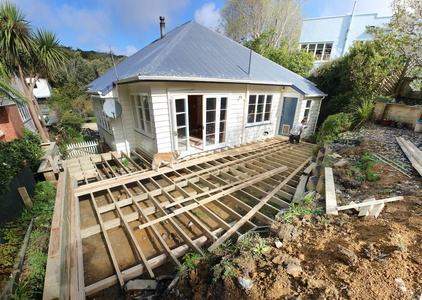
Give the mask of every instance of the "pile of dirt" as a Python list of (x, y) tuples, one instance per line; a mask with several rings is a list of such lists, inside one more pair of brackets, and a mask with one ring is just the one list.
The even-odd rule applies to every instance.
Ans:
[[(226, 260), (227, 272), (220, 273), (221, 277), (216, 279), (215, 268), (204, 262), (181, 278), (173, 288), (164, 293), (160, 299), (373, 299), (422, 299), (422, 183), (421, 176), (411, 168), (410, 164), (395, 140), (398, 135), (418, 145), (422, 142), (422, 135), (407, 129), (398, 129), (371, 124), (359, 132), (346, 135), (331, 145), (330, 149), (340, 156), (325, 163), (333, 167), (338, 203), (360, 202), (371, 197), (381, 199), (396, 196), (403, 196), (404, 200), (387, 203), (378, 218), (372, 217), (358, 217), (355, 210), (341, 211), (338, 216), (329, 215), (319, 216), (313, 215), (274, 223), (271, 227), (270, 234), (265, 240), (268, 250), (254, 256), (245, 253), (236, 257), (224, 256), (220, 259)], [(356, 163), (367, 153), (376, 154), (383, 160), (375, 160), (370, 168), (377, 176), (377, 180), (370, 181), (357, 178)], [(340, 159), (344, 159), (348, 162), (339, 168), (333, 166)], [(319, 204), (324, 206), (323, 199)]]

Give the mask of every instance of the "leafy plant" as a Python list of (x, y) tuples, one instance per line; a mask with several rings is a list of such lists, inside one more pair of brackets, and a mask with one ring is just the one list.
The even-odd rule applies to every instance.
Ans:
[(370, 117), (375, 107), (375, 105), (374, 101), (370, 98), (365, 98), (361, 99), (352, 101), (352, 103), (350, 107), (350, 111), (352, 115), (353, 123), (352, 127), (354, 128), (358, 128), (362, 126)]
[(38, 135), (25, 128), (21, 128), (24, 136), (22, 139), (17, 139), (7, 142), (0, 142), (0, 192), (1, 192), (9, 188), (9, 183), (13, 178), (24, 166), (28, 165), (32, 170), (36, 170), (38, 167), (44, 152), (41, 146), (41, 141)]
[(283, 213), (281, 218), (287, 221), (288, 221), (295, 217), (299, 217), (305, 215), (323, 215), (324, 211), (320, 208), (315, 208), (315, 209), (304, 206), (294, 204), (296, 203), (291, 203), (291, 204), (288, 211)]
[(200, 262), (202, 260), (208, 261), (210, 257), (209, 253), (205, 253), (202, 255), (198, 253), (195, 253), (191, 252), (193, 253), (188, 253), (184, 255), (182, 264), (176, 267), (177, 272), (179, 276), (183, 276), (185, 274), (189, 271), (194, 270)]
[(213, 282), (215, 282), (219, 280), (222, 276), (235, 276), (236, 272), (232, 262), (231, 262), (228, 260), (223, 259), (220, 263), (215, 265), (212, 267), (213, 273)]

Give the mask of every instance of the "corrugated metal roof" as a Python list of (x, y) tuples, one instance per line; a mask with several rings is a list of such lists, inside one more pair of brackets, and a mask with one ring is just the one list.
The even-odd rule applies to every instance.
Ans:
[(117, 74), (119, 81), (125, 81), (130, 79), (143, 80), (166, 80), (203, 81), (260, 84), (285, 85), (291, 86), (304, 95), (313, 96), (325, 96), (312, 82), (269, 60), (226, 37), (192, 21), (191, 21), (176, 28), (163, 37), (155, 41), (120, 63), (116, 66), (116, 70), (111, 69), (88, 85), (88, 92), (106, 94), (112, 89)]

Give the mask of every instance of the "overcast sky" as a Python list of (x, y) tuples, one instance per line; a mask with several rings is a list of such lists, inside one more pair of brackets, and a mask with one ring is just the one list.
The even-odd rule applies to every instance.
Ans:
[[(72, 47), (73, 49), (90, 50), (105, 52), (112, 50), (115, 54), (131, 55), (160, 37), (159, 16), (164, 16), (166, 20), (166, 32), (191, 20), (195, 21), (210, 28), (215, 28), (219, 21), (219, 11), (225, 2), (224, 0), (90, 0), (75, 0), (71, 1), (57, 0), (9, 0), (17, 5), (26, 14), (26, 18), (34, 27), (47, 29), (55, 32), (58, 36), (62, 45)], [(350, 14), (353, 10), (355, 0), (303, 0), (303, 18), (310, 18)], [(381, 16), (391, 15), (390, 0), (358, 0), (356, 4), (355, 14), (370, 13), (377, 13)]]

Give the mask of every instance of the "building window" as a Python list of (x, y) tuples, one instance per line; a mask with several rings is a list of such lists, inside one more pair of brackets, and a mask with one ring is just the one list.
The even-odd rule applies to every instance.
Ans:
[(304, 114), (304, 118), (306, 118), (307, 119), (310, 113), (311, 106), (312, 102), (312, 100), (307, 100), (306, 103)]
[(144, 95), (131, 95), (130, 97), (131, 99), (132, 111), (134, 123), (134, 129), (139, 132), (151, 137), (153, 136), (152, 125), (152, 113), (151, 104), (148, 96)]
[(272, 100), (272, 95), (249, 95), (248, 112), (248, 117), (247, 124), (259, 124), (265, 122), (270, 122), (270, 116)]
[(25, 122), (30, 120), (31, 118), (30, 112), (25, 104), (17, 104), (18, 110), (22, 120), (25, 124)]
[(303, 49), (308, 53), (313, 53), (315, 60), (320, 61), (326, 61), (330, 59), (330, 56), (332, 51), (332, 47), (333, 43), (308, 43), (306, 44), (302, 44), (300, 45), (301, 49)]
[(93, 98), (93, 105), (97, 123), (100, 127), (111, 134), (112, 134), (112, 129), (109, 121), (109, 117), (104, 113), (103, 107), (105, 100), (100, 98)]

